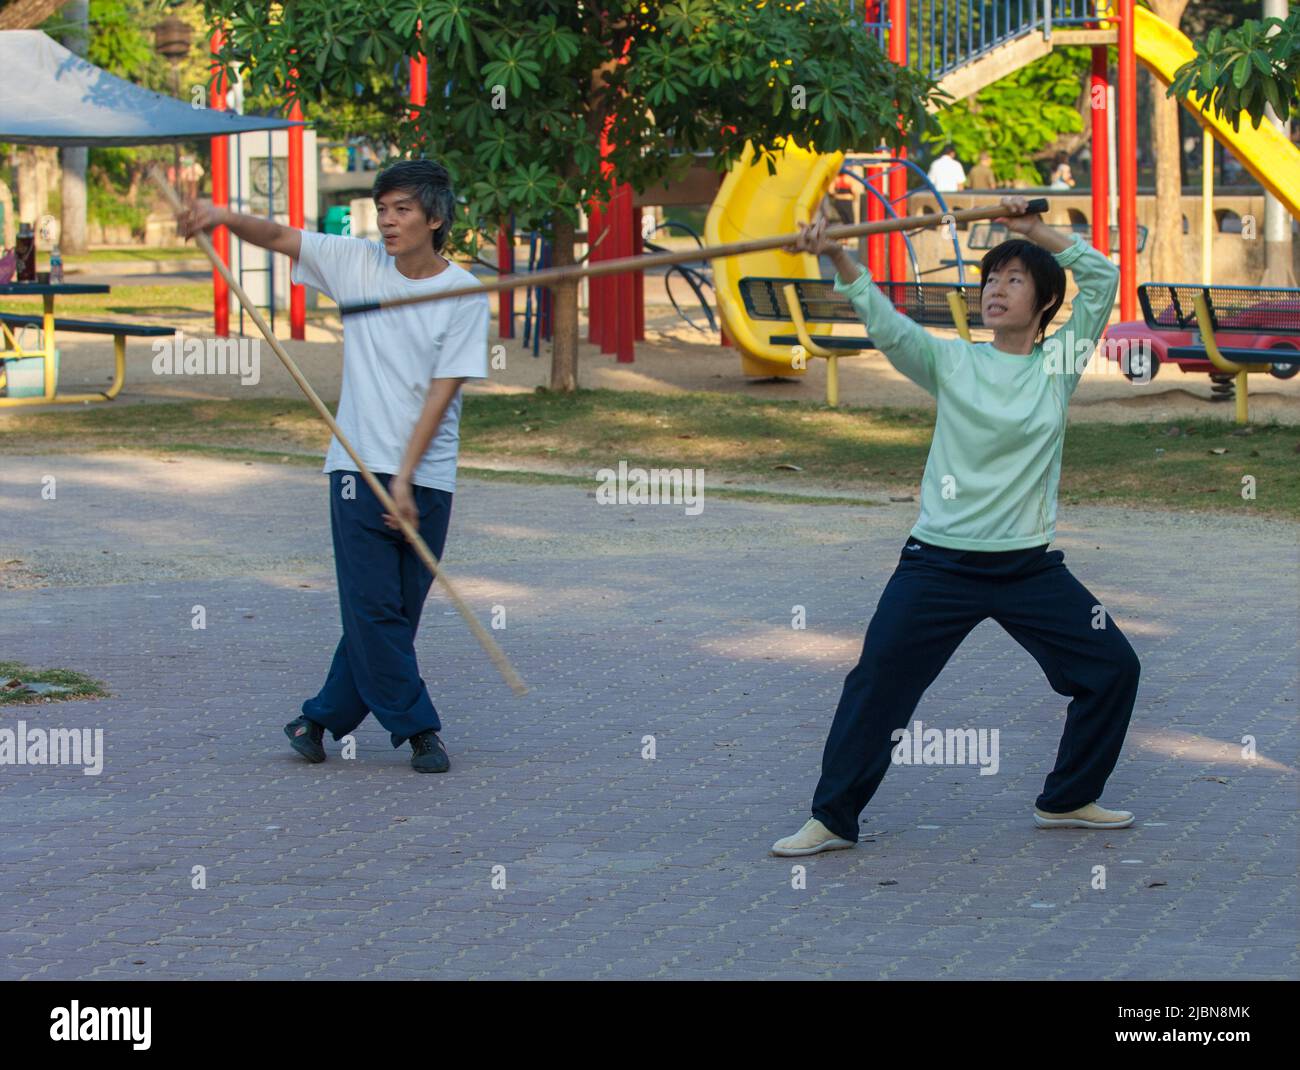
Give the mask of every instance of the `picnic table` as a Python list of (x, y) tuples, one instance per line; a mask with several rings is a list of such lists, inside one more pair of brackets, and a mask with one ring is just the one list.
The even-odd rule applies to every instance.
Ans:
[[(137, 325), (56, 317), (55, 298), (59, 295), (110, 293), (110, 286), (103, 284), (75, 283), (22, 282), (0, 284), (0, 298), (8, 296), (40, 296), (43, 300), (43, 314), (0, 312), (0, 336), (4, 340), (0, 352), (0, 393), (0, 407), (33, 404), (100, 401), (111, 400), (121, 390), (125, 375), (125, 339), (130, 336), (168, 336), (174, 334), (174, 328), (154, 325)], [(115, 372), (113, 382), (107, 390), (92, 394), (58, 394), (55, 362), (56, 336), (59, 330), (72, 333), (108, 334), (114, 338)], [(43, 359), (43, 391), (37, 396), (10, 396), (8, 368), (9, 362), (25, 359)], [(14, 332), (15, 328), (37, 328), (41, 333), (41, 346), (36, 349), (25, 349)]]

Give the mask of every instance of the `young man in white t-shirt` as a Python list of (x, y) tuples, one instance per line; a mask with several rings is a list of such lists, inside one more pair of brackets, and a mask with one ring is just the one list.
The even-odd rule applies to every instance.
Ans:
[[(353, 315), (345, 321), (343, 377), (337, 419), (340, 429), (439, 559), (443, 553), (455, 483), (462, 382), (487, 377), (488, 299), (482, 294)], [(397, 520), (384, 510), (336, 438), (330, 444), (323, 471), (330, 476), (330, 514), (343, 628), (325, 684), (317, 695), (303, 703), (301, 716), (284, 727), (294, 750), (313, 763), (324, 761), (323, 733), (328, 728), (337, 741), (355, 729), (370, 711), (388, 731), (395, 748), (410, 739), (413, 768), (423, 772), (446, 772), (450, 762), (437, 734), (442, 725), (417, 667), (413, 641), (432, 577), (401, 533)], [(340, 305), (366, 303), (474, 284), (474, 276), (441, 256), (456, 203), (446, 169), (428, 160), (407, 160), (381, 171), (373, 188), (381, 242), (303, 231), (203, 203), (192, 205), (180, 221), (184, 235), (224, 225), (243, 240), (294, 258), (293, 281), (313, 286)]]
[(958, 159), (955, 146), (947, 143), (930, 166), (927, 177), (935, 189), (940, 192), (958, 192), (966, 185), (966, 174), (962, 165)]

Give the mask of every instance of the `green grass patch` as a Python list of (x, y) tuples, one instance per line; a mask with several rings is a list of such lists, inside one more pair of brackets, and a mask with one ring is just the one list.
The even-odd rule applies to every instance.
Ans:
[(0, 706), (32, 705), (39, 703), (96, 697), (108, 697), (110, 693), (101, 682), (81, 673), (65, 669), (33, 669), (20, 662), (12, 661), (0, 661), (0, 677), (30, 683), (51, 684), (70, 688), (72, 690), (44, 695), (25, 693), (16, 689), (0, 686)]
[[(125, 318), (145, 316), (166, 318), (177, 314), (212, 313), (212, 286), (210, 281), (201, 283), (137, 284), (115, 286), (107, 294), (81, 294), (59, 295), (55, 298), (56, 332), (58, 318), (109, 314)], [(15, 313), (39, 313), (43, 307), (41, 297), (21, 297), (7, 296), (4, 311)], [(69, 283), (76, 282), (75, 278), (68, 278)]]
[[(837, 408), (797, 401), (769, 401), (706, 393), (663, 395), (614, 391), (581, 391), (571, 396), (539, 391), (529, 394), (467, 395), (462, 416), (462, 463), (468, 474), (478, 460), (532, 467), (546, 464), (591, 473), (624, 460), (635, 466), (704, 468), (709, 493), (727, 491), (726, 482), (761, 483), (766, 490), (807, 502), (809, 494), (831, 491), (859, 501), (869, 487), (903, 495), (918, 491), (933, 427), (933, 413), (926, 410)], [(1060, 493), (1061, 503), (1102, 503), (1300, 518), (1300, 428), (1259, 423), (1245, 436), (1231, 423), (1207, 419), (1172, 423), (1074, 424), (1067, 433)], [(0, 415), (0, 451), (14, 453), (77, 452), (120, 448), (177, 451), (316, 464), (328, 446), (329, 430), (304, 400), (253, 399), (125, 406), (106, 405), (52, 414), (18, 409)], [(475, 470), (482, 478), (584, 480), (573, 475), (508, 475)], [(1254, 479), (1255, 499), (1242, 498), (1245, 476)]]
[[(162, 247), (136, 246), (121, 248), (98, 248), (75, 254), (69, 254), (64, 257), (65, 268), (69, 266), (115, 262), (129, 262), (148, 263), (190, 259), (204, 259), (204, 254), (195, 245)], [(48, 269), (50, 249), (43, 249), (38, 252), (38, 268)]]

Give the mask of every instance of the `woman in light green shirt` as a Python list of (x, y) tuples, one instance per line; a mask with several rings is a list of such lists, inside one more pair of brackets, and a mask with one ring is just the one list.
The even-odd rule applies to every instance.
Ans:
[[(934, 336), (895, 309), (861, 266), (824, 235), (825, 223), (803, 228), (793, 251), (829, 256), (837, 269), (836, 289), (850, 299), (878, 348), (899, 371), (937, 398), (936, 425), (922, 481), (920, 514), (868, 627), (860, 661), (848, 676), (824, 750), (822, 772), (806, 825), (771, 848), (778, 855), (802, 855), (854, 845), (858, 838), (858, 818), (891, 764), (922, 753), (906, 727), (921, 697), (967, 634), (986, 617), (996, 620), (1036, 659), (1056, 693), (1071, 697), (1055, 766), (1035, 804), (1034, 821), (1040, 827), (1125, 828), (1133, 822), (1132, 813), (1105, 809), (1096, 802), (1119, 756), (1136, 695), (1140, 666), (1132, 647), (1098, 601), (1063, 565), (1063, 552), (1047, 550), (1055, 534), (1056, 503), (1068, 403), (1108, 321), (1118, 287), (1118, 272), (1109, 260), (1074, 236), (1063, 236), (1026, 211), (1024, 197), (1007, 197), (1004, 224), (1017, 237), (988, 252), (981, 267), (981, 315), (994, 341), (979, 344)], [(1048, 338), (1045, 331), (1065, 298), (1065, 268), (1072, 270), (1078, 289), (1068, 322)], [(957, 725), (934, 725), (930, 729), (969, 732)]]

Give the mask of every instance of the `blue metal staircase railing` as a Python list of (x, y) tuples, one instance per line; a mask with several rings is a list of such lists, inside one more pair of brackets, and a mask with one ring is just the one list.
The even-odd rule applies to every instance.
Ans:
[[(1096, 0), (908, 0), (908, 64), (936, 81), (1001, 46), (1031, 33), (1050, 35), (1054, 26), (1081, 27), (1095, 21)], [(881, 21), (866, 24), (883, 41), (889, 23)], [(880, 18), (885, 19), (887, 9), (882, 2)]]

